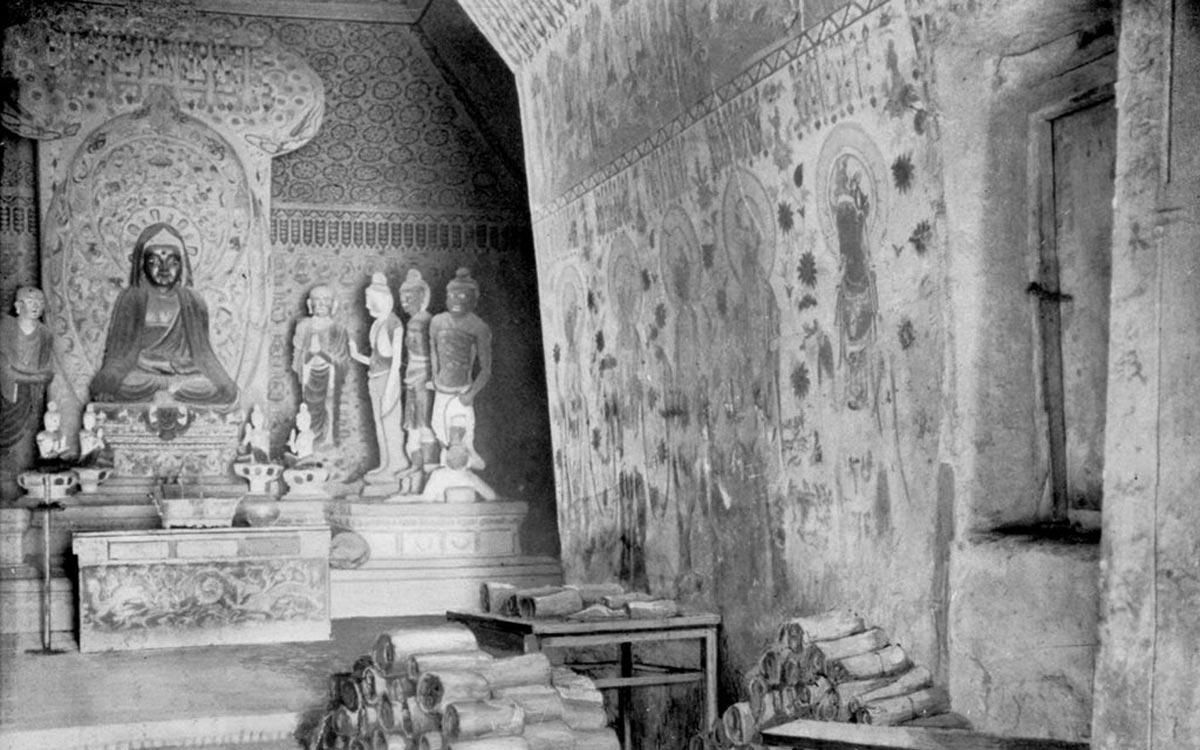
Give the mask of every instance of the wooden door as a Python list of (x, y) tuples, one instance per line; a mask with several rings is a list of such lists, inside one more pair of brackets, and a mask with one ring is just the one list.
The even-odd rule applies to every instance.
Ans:
[(1099, 511), (1101, 505), (1107, 384), (1112, 220), (1116, 138), (1116, 108), (1111, 94), (1051, 119), (1050, 124), (1052, 226), (1043, 238), (1041, 263), (1043, 288), (1053, 291), (1044, 303), (1056, 307), (1055, 315), (1043, 315), (1046, 391), (1056, 515), (1061, 518), (1067, 509)]

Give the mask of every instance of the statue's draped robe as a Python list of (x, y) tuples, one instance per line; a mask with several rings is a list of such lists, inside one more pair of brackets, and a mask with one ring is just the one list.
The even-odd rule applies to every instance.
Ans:
[(157, 391), (164, 390), (172, 383), (181, 384), (173, 397), (180, 402), (209, 405), (229, 405), (237, 399), (237, 387), (216, 357), (209, 342), (207, 309), (202, 299), (188, 288), (178, 286), (170, 292), (178, 299), (178, 312), (167, 326), (147, 326), (146, 309), (150, 291), (141, 287), (129, 287), (122, 291), (114, 308), (106, 340), (104, 362), (90, 385), (94, 401), (136, 403), (151, 401)]
[(0, 450), (6, 451), (24, 442), (37, 431), (43, 408), (45, 381), (37, 378), (38, 374), (50, 372), (52, 356), (52, 339), (49, 330), (44, 324), (38, 323), (32, 332), (27, 334), (20, 330), (18, 318), (6, 316), (0, 320)]
[[(337, 393), (345, 366), (349, 358), (348, 349), (348, 334), (343, 326), (333, 321), (320, 327), (311, 319), (302, 319), (297, 324), (293, 339), (293, 369), (301, 380), (303, 402), (308, 406), (312, 430), (315, 434), (317, 443), (324, 445), (334, 442), (336, 435)], [(306, 380), (304, 373), (304, 367), (307, 363), (311, 367)], [(312, 351), (315, 338), (317, 352)]]

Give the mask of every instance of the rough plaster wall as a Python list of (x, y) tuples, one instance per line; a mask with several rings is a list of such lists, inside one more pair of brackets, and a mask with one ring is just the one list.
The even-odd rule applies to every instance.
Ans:
[(982, 730), (1005, 734), (1079, 740), (1088, 737), (1092, 707), (1090, 683), (1097, 643), (1097, 576), (1095, 547), (1032, 537), (1001, 538), (974, 533), (1018, 522), (1033, 523), (1044, 513), (1043, 489), (1049, 473), (1034, 303), (1025, 290), (1035, 271), (1037, 192), (1030, 188), (1031, 115), (1115, 79), (1111, 11), (1092, 2), (984, 4), (972, 7), (932, 3), (923, 17), (933, 39), (935, 70), (934, 104), (941, 125), (949, 245), (947, 310), (954, 327), (949, 353), (956, 365), (955, 387), (950, 393), (955, 417), (946, 456), (956, 471), (955, 536), (949, 581), (950, 688), (955, 708)]
[(948, 255), (949, 307), (954, 327), (953, 349), (958, 375), (955, 396), (956, 423), (953, 450), (962, 505), (956, 515), (960, 533), (1037, 519), (1048, 474), (1034, 323), (1036, 308), (1025, 289), (1035, 272), (1035, 239), (1029, 236), (1038, 199), (1029, 189), (1030, 116), (1096, 86), (1096, 79), (1114, 75), (1094, 70), (1099, 66), (1112, 67), (1111, 11), (1090, 1), (1048, 4), (1030, 2), (995, 4), (971, 8), (930, 2), (924, 16), (934, 38), (936, 68), (935, 105), (942, 125), (949, 243), (964, 250)]
[(969, 719), (977, 729), (1003, 735), (1082, 740), (1090, 735), (1095, 652), (1098, 645), (1098, 549), (1094, 543), (1050, 542), (1019, 537), (996, 537), (963, 539), (955, 544), (952, 575), (950, 690), (955, 710)]
[[(1130, 750), (1200, 746), (1200, 653), (1195, 646), (1200, 632), (1195, 613), (1200, 607), (1200, 508), (1198, 504), (1200, 412), (1195, 376), (1200, 350), (1200, 315), (1197, 196), (1200, 174), (1173, 174), (1174, 187), (1191, 186), (1189, 191), (1172, 196), (1161, 160), (1165, 124), (1166, 2), (1127, 2), (1122, 8), (1121, 29), (1117, 172), (1105, 480), (1101, 649), (1097, 671), (1093, 740), (1095, 748)], [(1194, 69), (1178, 71), (1177, 96), (1193, 90)], [(1197, 27), (1179, 23), (1178, 32), (1195, 34)]]
[[(639, 117), (637, 126), (660, 133), (596, 175), (587, 171), (598, 151), (588, 144), (614, 135), (601, 108), (631, 106), (605, 79), (611, 69), (629, 91), (688, 91), (661, 77), (663, 66), (700, 83), (716, 77), (703, 60), (669, 57), (688, 40), (673, 5), (662, 3), (591, 5), (519, 76), (531, 174), (556, 175), (535, 187), (535, 226), (564, 566), (570, 579), (616, 579), (715, 609), (724, 616), (723, 681), (726, 698), (736, 696), (739, 679), (786, 614), (849, 605), (884, 627), (921, 662), (938, 669), (935, 561), (947, 556), (949, 525), (939, 521), (938, 457), (943, 371), (941, 196), (934, 132), (926, 115), (922, 27), (910, 24), (901, 4), (871, 4), (792, 39), (674, 120), (655, 110)], [(721, 28), (725, 46), (755, 45), (759, 29), (731, 24)], [(545, 146), (546, 133), (577, 151), (564, 165), (559, 146)], [(561, 196), (550, 186), (586, 180)]]

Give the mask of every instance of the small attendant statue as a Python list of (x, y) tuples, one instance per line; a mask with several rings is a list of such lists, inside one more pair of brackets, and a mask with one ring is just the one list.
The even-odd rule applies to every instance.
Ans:
[(45, 306), (45, 297), (40, 289), (24, 285), (16, 290), (15, 317), (7, 316), (0, 317), (0, 467), (4, 474), (3, 497), (10, 498), (20, 495), (15, 479), (18, 473), (32, 466), (35, 455), (35, 437), (42, 414), (46, 387), (53, 377), (52, 360), (52, 338), (49, 328), (40, 320)]
[(88, 404), (82, 415), (82, 426), (78, 434), (79, 446), (79, 459), (80, 465), (84, 466), (109, 463), (107, 445), (104, 434), (104, 428), (98, 424), (98, 417), (93, 404)]
[(368, 391), (371, 401), (379, 459), (379, 465), (368, 472), (364, 478), (368, 484), (388, 484), (398, 479), (410, 467), (405, 453), (404, 436), (401, 424), (401, 371), (404, 329), (399, 317), (394, 313), (394, 300), (384, 273), (376, 272), (365, 292), (365, 303), (373, 321), (368, 335), (370, 350), (369, 356), (361, 353), (352, 338), (348, 343), (352, 359), (368, 367)]
[(491, 378), (492, 362), (492, 340), (490, 327), (474, 313), (479, 297), (479, 287), (467, 268), (460, 268), (446, 287), (446, 311), (434, 316), (429, 324), (434, 395), (432, 429), (444, 447), (450, 445), (450, 426), (453, 419), (464, 426), (463, 445), (468, 452), (470, 468), (478, 470), (485, 468), (486, 464), (476, 451), (474, 445), (475, 414), (474, 399)]
[[(463, 444), (449, 446), (443, 453), (443, 465), (431, 472), (422, 492), (422, 499), (428, 502), (474, 501), (480, 498), (487, 501), (497, 500), (497, 496), (494, 490), (467, 466), (471, 455)], [(466, 490), (460, 493), (453, 490)]]
[(312, 419), (307, 404), (301, 403), (295, 418), (295, 426), (289, 437), (288, 444), (289, 450), (293, 459), (298, 465), (310, 462), (313, 458), (315, 439), (315, 434), (312, 428)]
[(319, 284), (310, 290), (307, 301), (309, 316), (297, 322), (293, 339), (293, 356), (292, 367), (300, 382), (302, 399), (310, 416), (316, 446), (326, 446), (335, 442), (337, 431), (336, 420), (339, 390), (349, 357), (347, 331), (333, 316), (337, 310), (333, 289), (325, 284)]
[(68, 441), (61, 428), (61, 415), (56, 402), (49, 401), (43, 419), (44, 429), (37, 434), (36, 440), (40, 457), (43, 461), (53, 462), (66, 459), (70, 453)]
[(268, 463), (270, 459), (270, 435), (265, 416), (261, 406), (256, 405), (251, 409), (241, 445), (239, 460), (255, 463)]

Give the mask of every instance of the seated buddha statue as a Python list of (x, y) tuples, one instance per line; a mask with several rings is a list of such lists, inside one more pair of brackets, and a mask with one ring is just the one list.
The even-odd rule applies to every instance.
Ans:
[(210, 344), (207, 305), (192, 287), (192, 276), (183, 236), (170, 224), (158, 223), (148, 226), (138, 238), (133, 249), (129, 287), (121, 291), (113, 308), (101, 368), (91, 381), (91, 397), (96, 402), (147, 403), (166, 398), (180, 403), (222, 407), (232, 405), (238, 398), (238, 387), (218, 360)]

